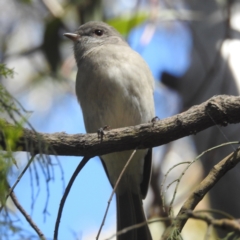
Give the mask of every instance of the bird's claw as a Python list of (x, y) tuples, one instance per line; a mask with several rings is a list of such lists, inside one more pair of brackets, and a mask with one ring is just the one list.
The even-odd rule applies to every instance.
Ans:
[(152, 118), (151, 122), (154, 127), (154, 125), (155, 123), (161, 119), (157, 116), (153, 117), (155, 118)]
[(103, 139), (104, 134), (105, 135), (104, 131), (107, 130), (111, 129), (110, 128), (110, 126), (105, 125), (105, 126), (100, 128), (97, 130), (98, 138), (99, 140), (100, 138), (102, 142)]

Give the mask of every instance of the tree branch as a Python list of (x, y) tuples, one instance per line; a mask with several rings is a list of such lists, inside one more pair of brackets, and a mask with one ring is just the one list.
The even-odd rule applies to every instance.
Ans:
[[(33, 221), (29, 215), (21, 205), (18, 200), (14, 192), (12, 191), (10, 194), (11, 198), (13, 202), (17, 208), (22, 214), (25, 218), (27, 222), (28, 222), (38, 235), (41, 240), (46, 240), (46, 238), (39, 228), (38, 227)], [(9, 185), (9, 189), (11, 189), (10, 187)]]
[(213, 167), (207, 176), (196, 188), (191, 194), (185, 202), (181, 208), (176, 218), (173, 223), (170, 227), (166, 229), (161, 239), (163, 240), (165, 239), (169, 239), (169, 237), (173, 231), (179, 234), (187, 221), (189, 219), (185, 217), (188, 214), (190, 210), (194, 210), (194, 209), (197, 205), (210, 190), (226, 173), (237, 165), (240, 161), (240, 148), (238, 148), (238, 149), (230, 154)]
[(240, 234), (240, 223), (239, 219), (229, 219), (225, 218), (221, 219), (215, 219), (212, 217), (206, 214), (202, 214), (190, 211), (187, 212), (187, 217), (204, 221), (209, 225), (211, 225), (218, 228), (227, 230), (228, 231), (233, 231), (237, 233), (238, 234)]
[(58, 232), (61, 218), (63, 209), (68, 195), (75, 180), (79, 173), (85, 165), (90, 159), (89, 157), (86, 157), (82, 159), (82, 160), (78, 165), (76, 169), (71, 177), (71, 178), (66, 188), (63, 196), (61, 200), (60, 204), (56, 221), (55, 226), (54, 232), (54, 236), (53, 239), (56, 240), (58, 239)]
[[(28, 129), (23, 129), (23, 134), (16, 144), (16, 148), (12, 151), (27, 151), (35, 154), (39, 154), (74, 156), (90, 156), (101, 155), (113, 152), (133, 149), (137, 148), (140, 149), (159, 146), (189, 135), (195, 134), (217, 124), (223, 126), (240, 122), (240, 97), (224, 95), (218, 95), (199, 105), (191, 107), (189, 110), (180, 114), (152, 123), (148, 123), (135, 126), (106, 131), (101, 142), (98, 138), (97, 133), (87, 134), (77, 134), (71, 135), (63, 132), (50, 134), (46, 133), (37, 133)], [(13, 125), (6, 123), (5, 127), (0, 130), (0, 145), (2, 149), (6, 149), (6, 145), (3, 136), (4, 128), (10, 128), (14, 129)]]

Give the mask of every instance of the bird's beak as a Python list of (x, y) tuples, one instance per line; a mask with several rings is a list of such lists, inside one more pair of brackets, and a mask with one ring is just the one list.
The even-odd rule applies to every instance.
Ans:
[(64, 33), (66, 34), (62, 34), (67, 37), (74, 42), (78, 41), (78, 40), (80, 37), (80, 35), (73, 33)]

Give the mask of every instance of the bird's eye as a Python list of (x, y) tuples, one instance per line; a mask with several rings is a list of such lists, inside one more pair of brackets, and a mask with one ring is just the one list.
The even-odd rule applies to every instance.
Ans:
[(97, 29), (94, 31), (94, 34), (98, 36), (102, 36), (103, 34), (103, 30)]

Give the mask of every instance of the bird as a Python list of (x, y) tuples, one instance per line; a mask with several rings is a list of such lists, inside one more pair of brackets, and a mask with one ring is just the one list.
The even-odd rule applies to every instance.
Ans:
[[(78, 70), (76, 78), (76, 94), (83, 113), (84, 122), (87, 133), (95, 133), (102, 126), (108, 125), (112, 128), (118, 128), (136, 125), (149, 122), (155, 117), (155, 112), (153, 96), (154, 86), (154, 79), (148, 65), (138, 53), (131, 49), (129, 45), (117, 30), (106, 23), (97, 21), (91, 21), (82, 25), (73, 33), (65, 33), (64, 35), (73, 41), (73, 46), (74, 54)], [(126, 169), (116, 189), (117, 223), (117, 231), (146, 221), (142, 201), (146, 196), (148, 189), (151, 173), (152, 149), (138, 149)], [(133, 151), (132, 149), (126, 151), (116, 152), (99, 156), (102, 162), (108, 178), (113, 188), (122, 170)], [(117, 236), (117, 240), (152, 240), (151, 234), (147, 224), (143, 226), (126, 232)]]

